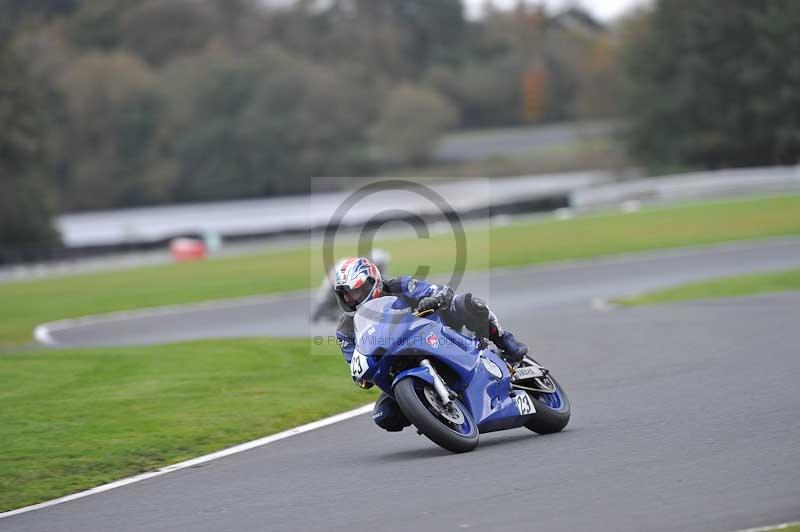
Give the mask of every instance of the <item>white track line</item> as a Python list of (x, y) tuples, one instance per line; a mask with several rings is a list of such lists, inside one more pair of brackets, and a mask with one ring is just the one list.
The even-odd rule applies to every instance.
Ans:
[(608, 312), (615, 309), (617, 305), (610, 300), (604, 298), (596, 297), (592, 299), (590, 304), (592, 309), (599, 312)]
[(300, 426), (269, 436), (241, 444), (206, 455), (168, 466), (155, 471), (144, 473), (112, 482), (70, 495), (18, 509), (0, 513), (0, 519), (56, 505), (107, 491), (179, 470), (187, 468), (246, 451), (310, 431), (340, 422), (369, 412), (375, 407), (373, 403), (346, 412)]
[(795, 522), (789, 522), (776, 525), (752, 528), (741, 530), (736, 532), (767, 532), (775, 530), (781, 530), (786, 529), (790, 527), (800, 525), (800, 520)]
[(49, 346), (54, 346), (58, 343), (51, 337), (50, 329), (47, 324), (42, 324), (35, 327), (33, 334), (34, 339), (41, 344)]
[(201, 302), (152, 307), (146, 307), (130, 310), (126, 310), (90, 315), (44, 323), (36, 326), (33, 332), (34, 339), (39, 343), (50, 346), (60, 346), (59, 342), (52, 337), (51, 333), (101, 323), (109, 323), (123, 321), (131, 319), (182, 314), (188, 311), (211, 311), (229, 308), (238, 308), (250, 305), (258, 305), (279, 300), (300, 297), (314, 291), (306, 290), (296, 291), (262, 295), (248, 296)]

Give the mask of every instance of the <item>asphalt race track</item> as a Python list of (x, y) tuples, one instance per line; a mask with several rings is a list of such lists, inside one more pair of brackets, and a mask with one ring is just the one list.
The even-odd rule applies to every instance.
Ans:
[[(507, 325), (529, 341), (538, 359), (553, 370), (573, 401), (573, 418), (565, 433), (540, 437), (523, 429), (484, 435), (476, 452), (452, 456), (409, 429), (397, 434), (382, 432), (365, 415), (256, 449), (82, 499), (0, 520), (0, 531), (113, 531), (410, 530), (632, 530), (726, 531), (800, 519), (800, 293), (791, 293), (606, 311), (592, 310), (591, 299), (639, 291), (699, 278), (800, 266), (800, 241), (792, 239), (497, 272), (491, 273), (489, 299)], [(306, 294), (201, 310), (93, 324), (54, 332), (54, 340), (74, 345), (100, 345), (114, 338), (127, 343), (214, 336), (225, 326), (234, 328), (230, 335), (257, 334), (308, 335)], [(469, 277), (463, 286), (478, 285), (479, 277)]]
[[(566, 307), (589, 307), (594, 299), (631, 294), (692, 281), (723, 276), (800, 267), (800, 239), (775, 239), (770, 240), (620, 256), (603, 259), (470, 274), (465, 276), (459, 291), (471, 291), (487, 299), (509, 328), (522, 332), (523, 337), (533, 341), (540, 320)], [(312, 292), (298, 292), (287, 295), (253, 297), (154, 311), (125, 313), (84, 321), (57, 323), (50, 328), (49, 337), (57, 345), (67, 347), (160, 343), (208, 338), (259, 336), (307, 337), (332, 334), (336, 324), (326, 323), (311, 326), (308, 320), (312, 305)]]

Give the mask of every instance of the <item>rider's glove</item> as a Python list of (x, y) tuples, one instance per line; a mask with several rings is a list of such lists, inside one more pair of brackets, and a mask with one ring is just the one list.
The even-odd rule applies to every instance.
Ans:
[(425, 297), (420, 300), (417, 307), (417, 312), (422, 312), (432, 310), (436, 310), (447, 307), (449, 306), (453, 299), (454, 294), (452, 289), (445, 285), (439, 289), (439, 291), (430, 296)]
[(429, 296), (421, 299), (417, 307), (417, 312), (433, 311), (437, 310), (443, 306), (444, 302), (442, 296)]

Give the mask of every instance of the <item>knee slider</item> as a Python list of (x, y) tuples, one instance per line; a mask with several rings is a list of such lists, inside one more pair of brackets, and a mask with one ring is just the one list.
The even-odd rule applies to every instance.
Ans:
[(384, 395), (376, 403), (372, 416), (373, 421), (380, 427), (391, 432), (401, 431), (411, 424), (407, 419), (394, 399), (388, 396)]

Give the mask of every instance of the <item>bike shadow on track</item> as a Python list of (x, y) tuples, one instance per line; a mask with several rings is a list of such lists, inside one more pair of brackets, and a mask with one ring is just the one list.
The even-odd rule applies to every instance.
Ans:
[[(484, 435), (476, 449), (466, 455), (471, 455), (494, 446), (505, 445), (510, 449), (521, 444), (526, 441), (533, 443), (541, 443), (546, 440), (550, 443), (556, 443), (555, 440), (575, 432), (580, 432), (581, 428), (567, 428), (563, 432), (546, 435), (538, 435), (524, 429), (516, 430), (512, 432), (500, 432)], [(372, 457), (377, 462), (404, 462), (409, 460), (420, 459), (439, 458), (453, 455), (454, 454), (437, 446), (420, 435), (418, 440), (409, 440), (416, 444), (414, 447), (382, 454), (377, 454)], [(408, 428), (404, 430), (414, 430)]]

